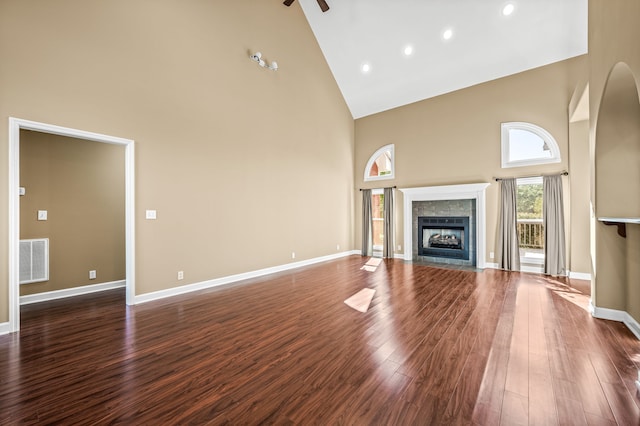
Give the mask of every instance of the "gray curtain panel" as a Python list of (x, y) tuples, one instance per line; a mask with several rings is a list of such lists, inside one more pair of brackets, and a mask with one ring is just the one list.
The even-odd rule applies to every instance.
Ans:
[(372, 191), (369, 189), (363, 189), (362, 192), (362, 256), (368, 256), (370, 251), (371, 243), (372, 219)]
[(543, 176), (543, 216), (544, 236), (545, 240), (544, 247), (545, 251), (544, 274), (566, 276), (566, 255), (563, 194), (562, 180), (561, 175)]
[(501, 197), (501, 205), (498, 228), (498, 245), (497, 250), (499, 263), (499, 267), (506, 270), (520, 271), (520, 260), (519, 245), (517, 229), (517, 207), (516, 203), (517, 189), (516, 179), (504, 179), (500, 181)]
[(383, 258), (394, 258), (394, 246), (395, 242), (394, 233), (394, 192), (393, 188), (384, 188), (384, 235)]

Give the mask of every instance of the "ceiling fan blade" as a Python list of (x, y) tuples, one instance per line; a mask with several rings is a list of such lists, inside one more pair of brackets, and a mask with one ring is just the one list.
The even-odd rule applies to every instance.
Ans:
[(317, 0), (317, 2), (320, 7), (323, 13), (329, 10), (329, 7), (325, 0)]
[(286, 0), (282, 3), (286, 6), (289, 7), (295, 0)]

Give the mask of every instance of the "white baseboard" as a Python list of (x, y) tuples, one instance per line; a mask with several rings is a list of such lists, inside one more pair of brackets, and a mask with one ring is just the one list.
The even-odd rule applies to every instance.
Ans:
[(573, 279), (577, 279), (590, 281), (591, 279), (591, 274), (589, 273), (584, 273), (578, 272), (568, 271), (569, 278)]
[(521, 264), (520, 272), (532, 273), (539, 274), (543, 274), (544, 272), (544, 267), (542, 266), (522, 265)]
[(601, 319), (611, 320), (620, 322), (624, 323), (631, 332), (640, 340), (640, 325), (628, 312), (606, 308), (602, 308), (594, 306), (591, 300), (589, 304), (589, 309), (593, 317)]
[(30, 295), (20, 296), (20, 305), (23, 305), (42, 302), (92, 293), (115, 289), (125, 287), (126, 283), (123, 279), (122, 281), (116, 281), (83, 286), (34, 294)]
[[(534, 273), (539, 274), (543, 273), (543, 268), (535, 266), (523, 265), (521, 265), (520, 270), (519, 272)], [(501, 270), (503, 269), (499, 267), (498, 263), (485, 263), (485, 268)]]
[(207, 289), (240, 281), (259, 277), (267, 275), (299, 268), (352, 255), (359, 255), (362, 253), (358, 250), (353, 250), (334, 254), (292, 263), (229, 276), (186, 285), (135, 296), (134, 300), (134, 304), (139, 304), (201, 290)]
[(3, 322), (5, 323), (0, 323), (0, 335), (8, 334), (14, 331), (12, 330), (9, 322)]
[(395, 253), (394, 255), (394, 259), (400, 259), (404, 260), (405, 257), (404, 254), (400, 253)]

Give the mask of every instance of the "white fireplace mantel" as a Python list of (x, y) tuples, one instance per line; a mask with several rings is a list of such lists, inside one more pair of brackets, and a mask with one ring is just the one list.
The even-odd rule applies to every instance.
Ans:
[(480, 269), (485, 269), (486, 235), (486, 213), (485, 190), (491, 184), (487, 183), (470, 184), (452, 185), (409, 188), (400, 188), (404, 196), (404, 259), (408, 261), (412, 260), (413, 255), (412, 202), (417, 201), (452, 200), (469, 199), (476, 199), (476, 267)]

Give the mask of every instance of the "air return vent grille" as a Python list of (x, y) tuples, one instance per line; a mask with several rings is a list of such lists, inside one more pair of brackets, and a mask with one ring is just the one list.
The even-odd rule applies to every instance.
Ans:
[(20, 251), (19, 255), (20, 267), (20, 284), (48, 281), (49, 277), (49, 239), (38, 239), (20, 240)]

